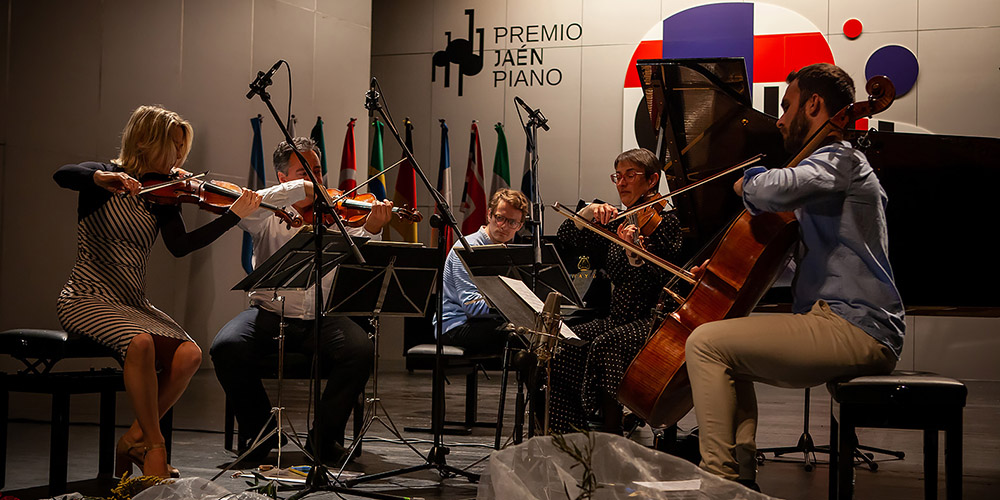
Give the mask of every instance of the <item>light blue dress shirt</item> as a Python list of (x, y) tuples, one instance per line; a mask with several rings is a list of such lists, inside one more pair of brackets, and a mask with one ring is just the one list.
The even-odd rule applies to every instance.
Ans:
[(795, 167), (779, 169), (751, 168), (744, 173), (744, 204), (751, 213), (793, 211), (801, 229), (801, 241), (795, 253), (796, 272), (792, 284), (794, 313), (806, 313), (817, 300), (826, 301), (834, 312), (892, 349), (898, 358), (901, 352), (904, 332), (904, 308), (890, 268), (885, 211), (887, 196), (863, 153), (854, 149), (846, 142), (835, 142), (818, 149)]

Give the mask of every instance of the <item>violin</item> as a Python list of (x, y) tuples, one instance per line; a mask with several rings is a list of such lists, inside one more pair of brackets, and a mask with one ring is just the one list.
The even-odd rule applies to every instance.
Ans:
[[(194, 174), (180, 169), (176, 169), (168, 176), (168, 180), (147, 180), (142, 182), (143, 187), (139, 194), (154, 203), (169, 205), (178, 205), (182, 203), (190, 203), (197, 204), (201, 209), (220, 214), (224, 213), (242, 194), (242, 188), (235, 184), (219, 180), (207, 181), (199, 179), (208, 173)], [(260, 208), (271, 211), (291, 228), (297, 228), (303, 226), (303, 218), (284, 209), (265, 203), (261, 203)]]
[[(635, 225), (638, 229), (636, 236), (637, 239), (640, 234), (644, 237), (649, 237), (658, 227), (662, 219), (660, 212), (664, 210), (666, 206), (666, 200), (662, 199), (648, 205), (626, 217), (626, 223)], [(638, 201), (640, 204), (657, 197), (657, 195), (651, 192), (643, 195)]]
[[(341, 218), (346, 227), (359, 227), (365, 224), (376, 199), (376, 195), (369, 193), (353, 195), (336, 202), (334, 209)], [(415, 209), (404, 207), (393, 207), (391, 212), (401, 219), (411, 222), (422, 222), (422, 214)], [(299, 210), (305, 223), (312, 224), (314, 220), (313, 206), (309, 205)], [(343, 191), (333, 188), (327, 188), (327, 192), (333, 200), (342, 196)], [(324, 219), (324, 224), (331, 225), (335, 223), (329, 213)]]

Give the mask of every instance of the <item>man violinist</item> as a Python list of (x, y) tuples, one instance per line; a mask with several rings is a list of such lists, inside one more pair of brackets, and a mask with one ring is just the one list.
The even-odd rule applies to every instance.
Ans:
[[(277, 338), (282, 313), (285, 321), (285, 353), (302, 353), (311, 357), (315, 351), (321, 356), (320, 366), (327, 381), (317, 414), (323, 417), (313, 421), (314, 428), (321, 425), (321, 458), (326, 463), (339, 466), (348, 458), (344, 446), (344, 431), (358, 394), (365, 389), (373, 361), (373, 345), (364, 329), (346, 316), (324, 317), (318, 347), (314, 338), (314, 289), (286, 290), (281, 292), (284, 302), (273, 300), (273, 293), (256, 291), (250, 294), (251, 307), (235, 317), (219, 331), (210, 349), (217, 376), (234, 408), (239, 427), (239, 454), (247, 449), (268, 420), (271, 405), (262, 384), (256, 361), (268, 354), (277, 352)], [(294, 146), (309, 163), (303, 166), (287, 141), (278, 144), (272, 156), (279, 184), (259, 191), (265, 202), (281, 207), (290, 205), (301, 213), (312, 207), (313, 187), (304, 168), (311, 168), (318, 179), (322, 177), (320, 150), (310, 138), (298, 137), (293, 140)], [(254, 266), (268, 258), (298, 232), (267, 212), (259, 211), (239, 221), (239, 226), (253, 236)], [(392, 202), (375, 202), (364, 226), (359, 228), (346, 228), (351, 235), (380, 239), (380, 232), (391, 216)], [(276, 435), (246, 458), (252, 461), (263, 460), (279, 441)], [(323, 280), (323, 294), (329, 293), (335, 273), (329, 273)], [(306, 448), (313, 446), (310, 438)]]
[[(835, 131), (802, 162), (784, 169), (750, 168), (733, 187), (751, 213), (792, 211), (800, 224), (801, 239), (794, 256), (795, 272), (792, 288), (794, 314), (744, 317), (707, 323), (695, 329), (686, 342), (686, 360), (700, 432), (701, 465), (705, 470), (756, 489), (755, 433), (758, 415), (753, 382), (791, 388), (808, 388), (837, 378), (890, 373), (901, 354), (904, 329), (904, 310), (889, 263), (885, 209), (887, 197), (864, 154), (856, 150)], [(815, 64), (790, 73), (781, 105), (784, 111), (777, 123), (787, 150), (797, 154), (826, 121), (854, 101), (854, 82), (841, 68), (828, 64)]]

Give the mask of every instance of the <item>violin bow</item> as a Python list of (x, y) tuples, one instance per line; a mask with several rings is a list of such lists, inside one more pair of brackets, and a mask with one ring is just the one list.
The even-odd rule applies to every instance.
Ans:
[(622, 212), (608, 222), (615, 221), (637, 212), (649, 206), (681, 194), (722, 177), (737, 170), (746, 168), (760, 161), (765, 155), (761, 153), (750, 158), (721, 172), (690, 184), (667, 194), (660, 194), (646, 201), (629, 208), (628, 210)]
[(197, 174), (191, 174), (157, 184), (146, 187), (140, 190), (138, 194), (143, 194), (187, 181), (203, 177), (208, 174), (208, 171)]
[(567, 208), (557, 201), (552, 206), (559, 214), (581, 224), (588, 229), (638, 255), (644, 259), (664, 269), (691, 284), (695, 284), (697, 280), (694, 274), (666, 260), (659, 257), (645, 249), (635, 244), (619, 238), (618, 235), (605, 228), (585, 219)]

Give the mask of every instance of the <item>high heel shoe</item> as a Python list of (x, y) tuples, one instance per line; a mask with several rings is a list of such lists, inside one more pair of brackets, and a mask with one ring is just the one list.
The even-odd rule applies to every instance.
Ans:
[(145, 459), (149, 452), (154, 450), (161, 449), (164, 451), (164, 458), (166, 454), (165, 443), (153, 443), (147, 447), (146, 446), (140, 447), (143, 451), (143, 476), (155, 476), (163, 478), (172, 477), (179, 477), (179, 471), (178, 471), (168, 464), (165, 465), (168, 473), (166, 477), (154, 474), (150, 474), (145, 471), (145, 464), (148, 463)]
[[(166, 447), (163, 443), (154, 444), (147, 448), (145, 445), (128, 440), (124, 434), (119, 440), (116, 446), (116, 456), (115, 477), (121, 477), (127, 472), (131, 472), (133, 464), (141, 470), (143, 469), (146, 454), (150, 449)], [(168, 464), (168, 468), (171, 478), (180, 478), (179, 471)]]

